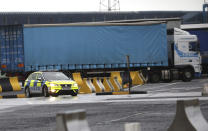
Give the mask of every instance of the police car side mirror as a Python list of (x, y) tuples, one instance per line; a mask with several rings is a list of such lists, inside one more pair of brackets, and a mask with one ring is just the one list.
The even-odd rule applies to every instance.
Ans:
[(38, 82), (39, 81), (43, 80), (41, 78), (37, 78)]

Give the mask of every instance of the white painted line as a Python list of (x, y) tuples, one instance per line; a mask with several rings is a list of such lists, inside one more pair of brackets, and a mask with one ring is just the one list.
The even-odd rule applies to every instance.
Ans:
[(143, 114), (144, 113), (135, 113), (137, 114), (128, 115), (130, 116), (122, 117), (117, 119), (106, 121), (99, 123), (96, 124), (107, 124), (113, 122), (119, 121), (122, 120), (135, 116)]
[(186, 90), (190, 91), (188, 90), (200, 89), (201, 88), (202, 89), (204, 87), (192, 87), (182, 88), (178, 87), (178, 88), (164, 89), (156, 90), (152, 91), (148, 91), (148, 93), (157, 92), (171, 91), (176, 90), (180, 91), (181, 90)]
[(177, 84), (181, 84), (178, 82), (176, 83), (172, 83), (159, 86), (153, 87), (154, 90), (158, 88), (161, 88), (173, 85)]

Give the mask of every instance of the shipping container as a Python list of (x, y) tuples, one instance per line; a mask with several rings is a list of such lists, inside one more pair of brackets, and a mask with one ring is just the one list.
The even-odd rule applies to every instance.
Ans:
[(135, 24), (73, 24), (51, 25), (30, 25), (4, 26), (0, 28), (1, 33), (0, 37), (1, 43), (1, 70), (7, 72), (22, 72), (52, 69), (61, 70), (91, 69), (126, 68), (126, 55), (130, 55), (130, 66), (133, 67), (162, 66), (168, 66), (166, 28), (166, 24), (157, 23), (155, 24), (149, 24), (145, 25)]

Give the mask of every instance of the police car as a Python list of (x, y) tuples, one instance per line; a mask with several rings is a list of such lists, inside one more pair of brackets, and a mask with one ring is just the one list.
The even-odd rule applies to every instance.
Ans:
[(41, 94), (46, 97), (50, 96), (50, 95), (54, 96), (63, 95), (68, 95), (77, 96), (78, 92), (78, 86), (76, 82), (70, 79), (65, 75), (61, 72), (35, 72), (31, 74), (30, 74), (28, 78), (26, 80), (24, 84), (25, 94), (27, 97), (31, 97), (33, 93), (34, 94)]

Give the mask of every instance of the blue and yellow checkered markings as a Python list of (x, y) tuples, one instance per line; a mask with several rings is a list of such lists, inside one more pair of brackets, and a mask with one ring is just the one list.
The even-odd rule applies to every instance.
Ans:
[(46, 81), (40, 82), (42, 81), (34, 80), (29, 80), (25, 82), (25, 87), (28, 87), (32, 90), (37, 91), (41, 90), (42, 86), (46, 83)]
[(36, 80), (33, 82), (33, 86), (36, 87), (37, 87), (38, 80)]
[(35, 87), (34, 86), (34, 81), (36, 80), (31, 80), (29, 86), (31, 88)]
[(26, 80), (24, 87), (29, 87), (30, 83), (29, 79), (27, 82)]
[(45, 85), (47, 81), (42, 81), (41, 86), (42, 88), (44, 84)]

